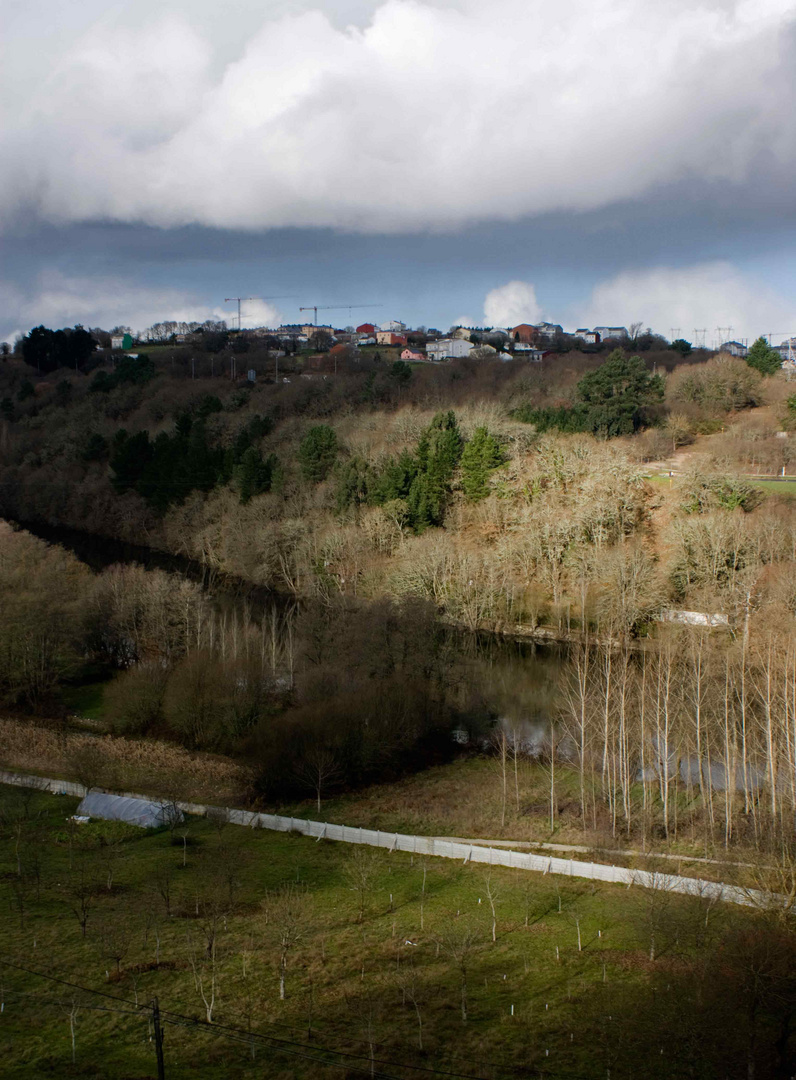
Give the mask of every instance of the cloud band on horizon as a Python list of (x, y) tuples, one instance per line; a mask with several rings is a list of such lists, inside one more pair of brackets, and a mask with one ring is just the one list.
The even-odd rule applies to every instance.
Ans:
[[(557, 210), (584, 210), (642, 196), (656, 186), (695, 176), (732, 183), (748, 181), (763, 159), (785, 168), (796, 166), (796, 139), (791, 121), (793, 0), (708, 0), (696, 7), (681, 0), (599, 0), (545, 0), (530, 7), (524, 0), (441, 4), (418, 0), (389, 0), (375, 7), (365, 25), (340, 28), (321, 10), (301, 10), (264, 18), (235, 56), (220, 56), (214, 42), (209, 4), (196, 0), (202, 20), (178, 11), (150, 10), (134, 24), (107, 15), (70, 43), (23, 102), (9, 93), (0, 136), (0, 220), (26, 213), (57, 222), (112, 220), (169, 227), (191, 223), (226, 228), (331, 227), (372, 233), (456, 228), (473, 221), (506, 220)], [(56, 0), (38, 0), (43, 12)]]

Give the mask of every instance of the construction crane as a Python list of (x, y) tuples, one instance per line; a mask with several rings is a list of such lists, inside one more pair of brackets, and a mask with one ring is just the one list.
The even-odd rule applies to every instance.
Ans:
[(237, 297), (225, 298), (225, 303), (230, 302), (237, 302), (237, 308), (238, 330), (241, 331), (241, 302), (251, 300), (261, 300), (266, 301), (274, 299), (291, 299), (294, 297), (288, 296), (279, 296), (253, 297)]
[(317, 314), (319, 310), (335, 310), (348, 309), (350, 314), (352, 309), (371, 308), (384, 306), (380, 304), (355, 304), (347, 305), (312, 305), (298, 308), (300, 312), (312, 310), (314, 314), (313, 324), (317, 326)]

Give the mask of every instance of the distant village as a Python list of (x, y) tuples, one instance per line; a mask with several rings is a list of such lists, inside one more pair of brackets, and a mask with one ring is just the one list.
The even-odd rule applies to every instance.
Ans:
[[(283, 355), (306, 351), (350, 358), (360, 350), (383, 347), (407, 363), (434, 363), (463, 358), (540, 361), (547, 355), (571, 350), (594, 351), (608, 347), (666, 348), (679, 342), (690, 349), (692, 343), (679, 339), (673, 342), (637, 324), (632, 327), (603, 325), (566, 332), (561, 325), (548, 322), (524, 323), (509, 327), (479, 327), (455, 326), (446, 332), (424, 327), (412, 329), (399, 320), (389, 320), (379, 325), (367, 322), (355, 327), (337, 328), (329, 324), (310, 323), (283, 325), (276, 328), (261, 327), (231, 331)], [(110, 340), (112, 349), (130, 349), (136, 340), (149, 343), (200, 344), (208, 333), (231, 332), (226, 322), (200, 323), (158, 322), (135, 338), (130, 331), (113, 333)], [(748, 354), (748, 340), (716, 341), (710, 349), (742, 358)], [(783, 362), (795, 363), (796, 341), (795, 337), (771, 346), (782, 354)], [(707, 347), (696, 336), (693, 349)]]

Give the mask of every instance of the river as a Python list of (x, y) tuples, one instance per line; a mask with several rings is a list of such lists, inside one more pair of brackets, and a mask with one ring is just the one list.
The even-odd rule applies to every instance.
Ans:
[[(540, 744), (554, 711), (561, 672), (566, 662), (566, 647), (555, 642), (545, 643), (481, 631), (474, 633), (447, 625), (445, 631), (459, 655), (459, 670), (465, 672), (468, 684), (464, 691), (482, 697), (484, 714), (499, 718), (521, 733), (528, 746)], [(275, 606), (283, 613), (308, 603), (241, 579), (212, 572), (196, 560), (66, 527), (34, 522), (14, 523), (48, 543), (63, 547), (96, 572), (118, 564), (140, 566), (148, 570), (158, 570), (200, 584), (226, 612), (237, 611), (241, 617), (260, 619)]]

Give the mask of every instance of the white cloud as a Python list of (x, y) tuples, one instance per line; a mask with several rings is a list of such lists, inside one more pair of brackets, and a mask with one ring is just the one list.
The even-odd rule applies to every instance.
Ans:
[(503, 327), (516, 325), (520, 323), (536, 323), (542, 319), (542, 310), (537, 300), (534, 286), (526, 282), (515, 280), (489, 291), (484, 302), (484, 325)]
[[(236, 0), (233, 11), (205, 0), (141, 2), (108, 11), (93, 25), (63, 0), (35, 0), (36, 19), (50, 30), (46, 40), (15, 16), (5, 43), (0, 98), (8, 103), (0, 117), (0, 214), (7, 219), (31, 209), (56, 221), (110, 219), (170, 226), (189, 222), (223, 227), (330, 226), (372, 231), (440, 228), (483, 219), (508, 219), (549, 210), (594, 208), (688, 176), (742, 180), (759, 167), (761, 151), (787, 166), (796, 166), (796, 132), (791, 121), (791, 28), (795, 0), (598, 0), (457, 0), (326, 1), (321, 12), (305, 2), (258, 4)], [(245, 33), (230, 30), (240, 13)]]
[(570, 321), (583, 325), (628, 325), (638, 321), (669, 338), (672, 328), (687, 340), (694, 340), (694, 329), (706, 329), (705, 341), (710, 346), (719, 337), (747, 338), (751, 340), (763, 334), (786, 335), (796, 332), (796, 302), (726, 262), (713, 262), (682, 268), (662, 268), (625, 272), (596, 286), (586, 307), (577, 310)]
[[(237, 323), (235, 305), (214, 306), (204, 303), (185, 291), (156, 287), (147, 287), (108, 277), (68, 277), (56, 271), (47, 271), (41, 275), (33, 294), (24, 294), (14, 285), (0, 280), (0, 339), (13, 340), (14, 336), (40, 324), (58, 328), (78, 324), (110, 328), (116, 325), (128, 325), (139, 331), (157, 322), (169, 320), (189, 322), (209, 319), (226, 320), (231, 327)], [(242, 304), (242, 327), (261, 325), (279, 325), (280, 313), (273, 305), (259, 301)]]
[[(241, 325), (243, 329), (266, 326), (271, 327), (279, 326), (282, 320), (278, 308), (269, 302), (254, 298), (249, 300), (242, 301), (241, 308)], [(218, 316), (226, 318), (230, 326), (237, 326), (237, 309), (230, 305), (225, 316)]]

